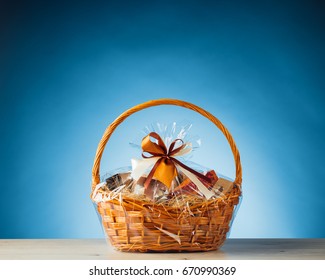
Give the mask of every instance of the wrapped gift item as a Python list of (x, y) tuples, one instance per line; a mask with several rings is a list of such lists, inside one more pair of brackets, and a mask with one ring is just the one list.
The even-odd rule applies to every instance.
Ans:
[[(188, 194), (201, 196), (203, 195), (199, 190), (195, 183), (193, 182), (188, 178), (176, 187), (172, 193), (172, 195)], [(204, 175), (211, 180), (208, 182), (200, 178), (199, 179), (202, 183), (206, 187), (210, 190), (211, 190), (218, 180), (218, 176), (214, 170), (210, 170)]]
[[(208, 199), (215, 195), (210, 189), (216, 182), (218, 178), (215, 172), (211, 171), (206, 174), (201, 173), (191, 167), (177, 158), (191, 153), (192, 149), (192, 144), (184, 141), (179, 138), (173, 140), (168, 147), (166, 145), (164, 141), (158, 133), (154, 132), (151, 132), (142, 139), (142, 159), (132, 159), (132, 171), (131, 175), (134, 180), (139, 181), (140, 178), (145, 178), (141, 182), (144, 189), (143, 193), (148, 195), (149, 197), (154, 198), (152, 195), (155, 191), (150, 189), (154, 188), (157, 189), (157, 183), (153, 184), (151, 183), (157, 181), (164, 185), (165, 192), (173, 193), (178, 196), (183, 191), (194, 195), (198, 195)], [(159, 190), (163, 188), (158, 185)]]
[[(101, 223), (108, 240), (116, 248), (123, 251), (149, 252), (190, 251), (208, 251), (217, 249), (224, 243), (234, 217), (235, 209), (241, 199), (241, 181), (242, 173), (239, 153), (231, 135), (221, 122), (211, 114), (196, 105), (182, 101), (170, 99), (162, 99), (145, 102), (128, 110), (116, 119), (106, 130), (98, 146), (92, 173), (93, 179), (91, 197), (100, 216)], [(138, 141), (133, 141), (131, 145), (139, 148), (137, 155), (133, 158), (130, 157), (131, 165), (128, 169), (114, 172), (100, 180), (99, 172), (100, 164), (105, 146), (117, 126), (133, 113), (146, 108), (159, 105), (178, 105), (195, 111), (207, 118), (220, 129), (228, 141), (234, 157), (235, 163), (236, 176), (234, 180), (229, 180), (217, 173), (218, 169), (206, 168), (198, 168), (197, 164), (189, 161), (194, 151), (199, 149), (201, 139), (191, 136), (190, 129), (193, 124), (178, 125), (174, 123), (170, 125), (157, 124), (148, 126)], [(216, 158), (216, 165), (223, 163), (222, 159)], [(123, 150), (124, 141), (120, 141), (119, 149)]]
[(144, 195), (149, 199), (153, 201), (160, 201), (164, 199), (167, 199), (168, 191), (167, 187), (161, 182), (157, 180), (154, 179), (150, 181), (150, 183), (146, 189), (144, 186), (144, 184), (147, 178), (145, 177), (141, 177), (136, 181), (134, 181), (132, 192), (137, 195)]
[(105, 180), (107, 188), (111, 191), (115, 190), (117, 188), (122, 185), (129, 185), (133, 180), (129, 171), (124, 173), (118, 173), (110, 177)]

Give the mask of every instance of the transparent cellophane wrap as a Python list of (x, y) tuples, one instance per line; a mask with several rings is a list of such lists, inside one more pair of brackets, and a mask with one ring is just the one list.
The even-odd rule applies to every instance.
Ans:
[[(180, 153), (180, 157), (174, 156), (183, 164), (208, 178), (209, 182), (201, 178), (196, 178), (181, 166), (175, 164), (176, 173), (168, 187), (154, 175), (148, 183), (148, 178), (153, 166), (146, 162), (147, 158), (137, 159), (132, 159), (132, 166), (117, 169), (106, 174), (92, 192), (91, 196), (99, 214), (102, 226), (108, 240), (116, 248), (123, 251), (154, 252), (209, 251), (218, 249), (225, 242), (241, 198), (241, 187), (236, 185), (228, 178), (216, 173), (216, 171), (189, 161), (193, 153), (201, 144), (201, 138), (190, 136), (189, 132), (192, 125), (175, 125), (163, 125), (158, 123), (144, 128), (142, 136), (147, 136), (153, 132), (159, 135), (168, 149), (175, 139), (182, 141), (175, 143), (175, 150), (183, 143), (185, 148), (190, 147), (190, 151), (185, 154)], [(131, 142), (132, 146), (139, 148), (141, 158), (141, 142), (145, 138), (139, 138)], [(136, 169), (144, 162), (147, 167), (140, 176)], [(156, 139), (148, 138), (154, 143)]]

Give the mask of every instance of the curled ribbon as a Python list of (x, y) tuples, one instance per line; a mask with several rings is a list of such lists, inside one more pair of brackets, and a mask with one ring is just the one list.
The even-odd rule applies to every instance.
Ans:
[[(211, 179), (187, 166), (174, 157), (188, 154), (192, 149), (190, 145), (185, 143), (180, 139), (175, 139), (170, 145), (168, 150), (164, 142), (158, 134), (153, 131), (143, 138), (141, 145), (143, 151), (142, 156), (145, 160), (138, 160), (132, 159), (132, 177), (136, 179), (143, 175), (146, 169), (153, 165), (153, 166), (146, 179), (144, 185), (147, 189), (153, 177), (165, 184), (169, 188), (170, 188), (172, 181), (177, 175), (177, 168), (183, 172), (198, 188), (201, 193), (208, 199), (214, 195), (198, 178), (202, 179), (208, 183), (211, 183)], [(178, 142), (182, 142), (179, 147), (175, 147)], [(151, 141), (150, 137), (155, 139), (157, 143)]]

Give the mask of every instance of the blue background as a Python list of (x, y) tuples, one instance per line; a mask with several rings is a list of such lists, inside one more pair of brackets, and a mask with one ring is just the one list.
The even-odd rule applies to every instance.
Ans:
[[(324, 173), (325, 109), (324, 59), (325, 39), (324, 5), (317, 1), (109, 1), (68, 1), (19, 1), (13, 0), (0, 3), (0, 119), (1, 123), (0, 202), (0, 238), (81, 238), (104, 237), (89, 197), (92, 165), (97, 145), (107, 125), (127, 108), (150, 99), (169, 97), (186, 100), (202, 107), (214, 114), (228, 127), (236, 141), (242, 157), (244, 198), (233, 226), (231, 237), (269, 237), (308, 238), (325, 237)], [(129, 164), (129, 159), (138, 153), (127, 144), (146, 125), (156, 120), (164, 122), (189, 120), (194, 124), (193, 133), (201, 136), (203, 143), (192, 159), (203, 165), (215, 168), (224, 175), (234, 177), (233, 159), (225, 139), (209, 121), (191, 111), (173, 106), (161, 106), (143, 111), (131, 117), (118, 128), (105, 150), (102, 165), (103, 172)]]

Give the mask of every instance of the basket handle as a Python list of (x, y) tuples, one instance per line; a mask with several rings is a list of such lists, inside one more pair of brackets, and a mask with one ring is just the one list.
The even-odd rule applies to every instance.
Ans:
[(105, 131), (98, 145), (94, 161), (92, 172), (92, 191), (99, 182), (100, 184), (100, 176), (99, 171), (100, 167), (100, 163), (104, 149), (110, 137), (115, 130), (117, 126), (123, 122), (126, 118), (135, 113), (146, 108), (155, 106), (164, 105), (174, 105), (184, 107), (192, 110), (197, 112), (207, 118), (219, 128), (226, 138), (231, 148), (234, 158), (236, 170), (236, 177), (233, 184), (240, 186), (242, 182), (242, 169), (240, 159), (240, 155), (232, 136), (224, 125), (214, 116), (210, 113), (203, 109), (195, 105), (185, 101), (173, 99), (165, 98), (163, 99), (151, 100), (135, 106), (127, 110), (123, 113), (110, 124)]

